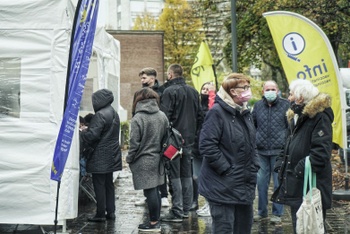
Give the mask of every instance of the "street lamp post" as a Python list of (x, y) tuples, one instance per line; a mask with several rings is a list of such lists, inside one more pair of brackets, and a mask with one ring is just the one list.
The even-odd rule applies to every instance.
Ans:
[(237, 72), (237, 40), (236, 21), (236, 0), (231, 0), (231, 33), (232, 51), (232, 70), (233, 72)]

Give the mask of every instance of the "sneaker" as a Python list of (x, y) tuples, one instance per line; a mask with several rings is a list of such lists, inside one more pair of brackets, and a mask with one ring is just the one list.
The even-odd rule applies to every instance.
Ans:
[(196, 212), (198, 216), (205, 217), (209, 217), (211, 216), (210, 209), (209, 205), (206, 205), (203, 209), (199, 210), (196, 211), (198, 212)]
[(270, 218), (270, 223), (274, 224), (281, 223), (281, 217), (274, 215)]
[(267, 218), (267, 216), (263, 216), (258, 214), (256, 216), (255, 214), (253, 218), (254, 222), (262, 221), (260, 220)]
[(189, 212), (187, 211), (186, 213), (185, 210), (182, 216), (184, 218), (189, 218)]
[(146, 199), (141, 199), (143, 200), (135, 201), (135, 206), (144, 206), (146, 203)]
[(204, 203), (206, 204), (195, 212), (201, 212), (203, 210), (208, 209), (209, 205), (208, 203)]
[(161, 232), (161, 229), (160, 222), (156, 222), (158, 223), (152, 225), (149, 221), (148, 223), (141, 224), (138, 226), (138, 230), (144, 232)]
[(167, 197), (163, 197), (162, 199), (161, 197), (161, 203), (162, 207), (169, 207), (170, 205)]
[(181, 216), (176, 215), (171, 211), (169, 211), (169, 213), (165, 215), (162, 218), (161, 216), (161, 221), (168, 222), (175, 222), (179, 223), (183, 221), (183, 217)]

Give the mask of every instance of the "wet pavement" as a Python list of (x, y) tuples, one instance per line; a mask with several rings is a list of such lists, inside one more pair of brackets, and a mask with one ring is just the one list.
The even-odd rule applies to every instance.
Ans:
[[(107, 233), (130, 234), (139, 233), (137, 226), (147, 219), (147, 212), (144, 206), (135, 206), (135, 202), (144, 199), (142, 191), (135, 191), (133, 188), (131, 173), (126, 164), (124, 164), (124, 170), (118, 173), (118, 177), (115, 182), (116, 192), (116, 220), (99, 223), (88, 222), (87, 218), (94, 215), (95, 209), (95, 203), (87, 197), (83, 191), (80, 195), (78, 216), (76, 219), (67, 221), (67, 229), (65, 233), (76, 234), (103, 234)], [(181, 223), (169, 223), (161, 222), (162, 233), (167, 234), (173, 233), (176, 234), (188, 234), (192, 233), (201, 234), (211, 233), (211, 217), (198, 217), (194, 211), (190, 213), (188, 220), (187, 218)], [(350, 221), (349, 202), (343, 201), (333, 201), (333, 209), (327, 211), (327, 233), (333, 234), (340, 233), (350, 233)], [(288, 234), (292, 233), (291, 217), (288, 206), (286, 208), (281, 223), (277, 225), (270, 224), (269, 219), (262, 220), (253, 224), (252, 233), (267, 234)], [(46, 226), (42, 227), (35, 225), (18, 225), (0, 224), (0, 234), (11, 233), (39, 234), (44, 233), (53, 233), (53, 226)], [(162, 208), (162, 215), (167, 212), (169, 208)], [(199, 201), (200, 205), (204, 203), (202, 196)], [(61, 225), (56, 233), (62, 233)], [(257, 210), (257, 199), (255, 199), (255, 210)], [(127, 152), (123, 152), (124, 158)]]

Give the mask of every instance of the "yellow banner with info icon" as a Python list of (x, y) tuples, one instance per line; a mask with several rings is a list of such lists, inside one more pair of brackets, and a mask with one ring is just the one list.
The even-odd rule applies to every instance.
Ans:
[(342, 148), (346, 143), (346, 135), (345, 114), (345, 109), (342, 108), (341, 102), (343, 102), (342, 95), (343, 85), (336, 59), (330, 43), (327, 37), (324, 33), (315, 23), (301, 15), (291, 12), (282, 11), (266, 12), (262, 15), (266, 18), (271, 33), (281, 62), (289, 84), (293, 79), (305, 79), (309, 80), (322, 92), (329, 94), (332, 99), (332, 108), (334, 113), (333, 132), (333, 142), (337, 143)]

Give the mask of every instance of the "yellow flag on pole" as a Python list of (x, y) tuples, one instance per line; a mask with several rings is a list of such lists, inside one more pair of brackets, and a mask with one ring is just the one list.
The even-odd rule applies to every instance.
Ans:
[(321, 92), (328, 93), (332, 98), (332, 107), (335, 117), (333, 124), (333, 141), (342, 147), (346, 145), (346, 135), (344, 137), (341, 133), (346, 134), (345, 116), (345, 110), (340, 103), (345, 102), (345, 96), (339, 93), (343, 94), (343, 88), (342, 81), (336, 59), (333, 50), (327, 37), (324, 33), (315, 23), (301, 15), (292, 12), (282, 11), (266, 12), (262, 15), (266, 18), (271, 33), (280, 59), (289, 84), (293, 79), (306, 79), (311, 81)]
[(204, 83), (209, 82), (213, 82), (215, 86), (215, 77), (213, 67), (213, 60), (210, 51), (209, 47), (205, 41), (202, 41), (199, 48), (196, 58), (191, 70), (191, 75), (192, 81), (196, 90), (200, 92), (201, 87)]

